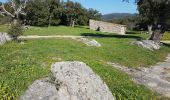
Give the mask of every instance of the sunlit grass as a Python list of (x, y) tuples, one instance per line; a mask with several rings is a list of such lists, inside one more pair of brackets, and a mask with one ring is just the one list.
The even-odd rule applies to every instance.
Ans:
[[(131, 77), (124, 73), (120, 71), (113, 68), (113, 67), (106, 64), (107, 61), (118, 63), (126, 66), (135, 68), (140, 67), (147, 67), (156, 63), (164, 60), (167, 55), (170, 51), (170, 48), (164, 46), (159, 50), (152, 52), (148, 50), (138, 47), (134, 45), (131, 45), (131, 41), (141, 37), (139, 34), (135, 35), (131, 34), (128, 38), (125, 36), (119, 36), (112, 34), (108, 35), (105, 33), (100, 33), (86, 29), (82, 28), (78, 28), (72, 29), (62, 26), (58, 27), (52, 27), (52, 32), (48, 30), (52, 35), (55, 30), (57, 32), (60, 27), (62, 29), (61, 33), (68, 35), (73, 35), (74, 32), (76, 36), (84, 33), (88, 33), (93, 35), (95, 34), (106, 37), (96, 37), (94, 36), (90, 38), (96, 39), (101, 45), (102, 43), (102, 47), (89, 47), (82, 43), (74, 40), (68, 39), (45, 39), (32, 40), (24, 41), (25, 44), (21, 44), (13, 42), (9, 42), (3, 46), (0, 46), (0, 87), (4, 87), (0, 89), (0, 98), (4, 95), (10, 98), (18, 98), (27, 88), (31, 83), (37, 79), (42, 78), (48, 76), (50, 69), (51, 64), (60, 61), (80, 61), (84, 62), (90, 66), (93, 70), (95, 72), (106, 82), (113, 94), (117, 99), (128, 99), (132, 100), (136, 99), (138, 100), (159, 99), (158, 97), (159, 95), (146, 88), (143, 86), (133, 83)], [(41, 31), (35, 31), (35, 33), (39, 34), (44, 31), (43, 36), (47, 32), (45, 28), (40, 28)], [(27, 34), (33, 34), (34, 30), (27, 30)], [(143, 35), (142, 38), (146, 38)], [(1, 91), (6, 91), (2, 93)]]

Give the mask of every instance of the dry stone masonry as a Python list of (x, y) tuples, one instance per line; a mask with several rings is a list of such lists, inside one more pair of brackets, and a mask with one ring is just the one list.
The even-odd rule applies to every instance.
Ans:
[(94, 73), (90, 67), (85, 64), (86, 63), (75, 61), (71, 62), (67, 61), (69, 62), (58, 62), (52, 65), (51, 67), (51, 71), (52, 73), (50, 78), (46, 78), (35, 81), (28, 89), (25, 93), (20, 99), (23, 100), (114, 100), (114, 98), (112, 94), (106, 84), (102, 81), (100, 77)]
[(110, 23), (106, 22), (93, 20), (91, 19), (89, 23), (90, 25), (89, 24), (90, 28), (90, 29), (99, 31), (104, 32), (114, 33), (122, 35), (125, 35), (126, 31), (126, 26), (124, 25)]

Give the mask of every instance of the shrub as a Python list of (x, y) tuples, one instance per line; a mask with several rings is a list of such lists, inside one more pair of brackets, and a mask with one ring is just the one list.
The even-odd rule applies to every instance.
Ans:
[(23, 34), (23, 31), (21, 30), (23, 30), (21, 25), (18, 23), (16, 24), (12, 24), (9, 30), (8, 29), (8, 33), (12, 36), (14, 40), (17, 40), (17, 37)]

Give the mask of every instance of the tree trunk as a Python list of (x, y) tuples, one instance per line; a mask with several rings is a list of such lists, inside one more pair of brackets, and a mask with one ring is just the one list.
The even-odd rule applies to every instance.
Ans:
[(164, 25), (157, 25), (155, 30), (153, 32), (150, 38), (150, 40), (153, 40), (155, 42), (160, 43), (161, 40), (166, 30)]
[(152, 25), (148, 25), (148, 31), (151, 36), (153, 32), (152, 29)]
[(13, 25), (17, 25), (18, 23), (18, 19), (13, 19)]
[(49, 17), (48, 27), (52, 26), (51, 25), (51, 13)]
[(75, 25), (75, 21), (73, 19), (72, 21), (72, 27), (76, 26)]

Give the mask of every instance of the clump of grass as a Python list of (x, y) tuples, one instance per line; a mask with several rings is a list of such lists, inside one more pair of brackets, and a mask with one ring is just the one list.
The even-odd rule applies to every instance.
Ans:
[(1, 100), (12, 100), (16, 99), (16, 97), (15, 90), (13, 90), (7, 85), (0, 83), (0, 96)]

